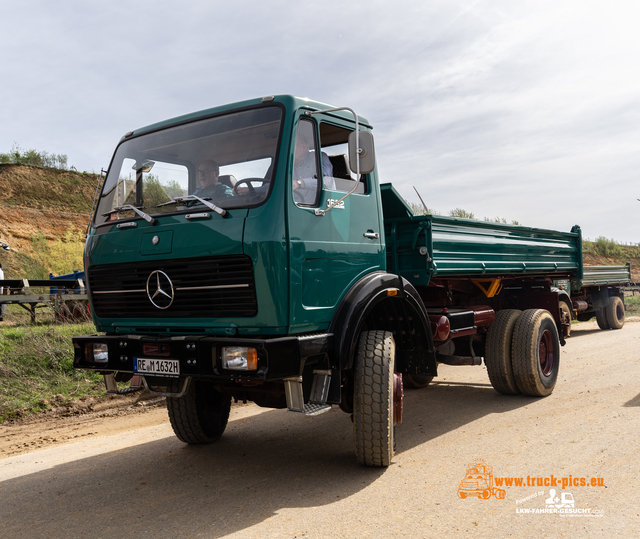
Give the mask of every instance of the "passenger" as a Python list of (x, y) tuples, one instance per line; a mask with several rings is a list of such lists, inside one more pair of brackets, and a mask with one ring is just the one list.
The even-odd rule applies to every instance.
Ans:
[[(297, 136), (294, 159), (293, 184), (294, 192), (303, 203), (313, 203), (315, 199), (317, 186), (317, 172), (316, 155), (315, 151), (310, 151), (313, 145), (310, 142), (306, 133), (299, 131)], [(323, 175), (323, 183), (326, 188), (332, 190), (336, 189), (335, 182), (333, 175), (333, 167), (327, 155), (323, 152), (321, 152)]]
[(219, 166), (215, 161), (209, 160), (205, 160), (199, 164), (197, 175), (198, 173), (199, 188), (193, 194), (201, 198), (208, 197), (214, 199), (226, 198), (233, 196), (232, 189), (228, 186), (218, 182), (219, 174)]

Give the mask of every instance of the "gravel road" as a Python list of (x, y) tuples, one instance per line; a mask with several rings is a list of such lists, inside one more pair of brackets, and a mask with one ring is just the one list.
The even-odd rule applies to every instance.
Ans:
[[(232, 537), (280, 538), (497, 537), (640, 538), (639, 480), (640, 470), (640, 320), (629, 320), (620, 331), (599, 331), (594, 322), (577, 324), (561, 354), (560, 376), (554, 394), (544, 399), (500, 395), (491, 388), (484, 367), (440, 367), (440, 377), (426, 389), (405, 391), (404, 423), (397, 428), (397, 455), (388, 469), (369, 469), (358, 466), (354, 458), (352, 426), (349, 416), (336, 409), (315, 418), (302, 418), (286, 411), (263, 410), (252, 405), (234, 407), (229, 427), (221, 440), (212, 446), (189, 447), (175, 439), (162, 406), (140, 406), (138, 414), (128, 411), (0, 428), (0, 521), (6, 538), (110, 537), (203, 538)], [(505, 498), (458, 497), (458, 487), (465, 477), (468, 465), (477, 462), (492, 469), (494, 484), (501, 482)]]

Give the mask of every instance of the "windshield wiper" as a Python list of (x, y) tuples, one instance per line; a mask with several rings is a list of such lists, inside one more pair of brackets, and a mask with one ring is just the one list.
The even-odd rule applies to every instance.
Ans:
[(129, 204), (121, 206), (115, 207), (111, 210), (102, 214), (104, 216), (105, 216), (122, 211), (130, 210), (133, 211), (152, 225), (154, 225), (157, 223), (157, 219), (154, 218), (144, 212), (139, 208)]
[(206, 197), (206, 199), (204, 199), (192, 194), (190, 195), (175, 197), (170, 201), (163, 203), (157, 205), (156, 207), (192, 201), (197, 201), (208, 207), (223, 217), (225, 217), (228, 215), (228, 211), (215, 205), (214, 203), (207, 201), (212, 199), (210, 197)]

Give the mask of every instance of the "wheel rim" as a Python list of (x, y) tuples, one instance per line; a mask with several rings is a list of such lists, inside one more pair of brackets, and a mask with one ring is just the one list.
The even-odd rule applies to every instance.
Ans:
[(550, 330), (544, 330), (541, 336), (539, 344), (539, 363), (541, 371), (545, 376), (549, 376), (553, 370), (555, 362), (555, 349), (552, 336)]
[(403, 404), (404, 397), (403, 390), (402, 373), (394, 372), (393, 383), (393, 425), (402, 424)]
[(617, 320), (623, 320), (624, 318), (624, 309), (623, 304), (619, 303), (618, 304), (616, 307), (616, 314)]

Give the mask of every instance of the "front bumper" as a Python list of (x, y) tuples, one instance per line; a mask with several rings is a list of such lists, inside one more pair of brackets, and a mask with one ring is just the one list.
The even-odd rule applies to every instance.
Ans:
[[(330, 360), (333, 343), (333, 335), (329, 333), (264, 339), (245, 339), (220, 337), (182, 336), (161, 337), (150, 335), (95, 335), (74, 337), (74, 368), (95, 370), (104, 373), (116, 372), (134, 373), (134, 360), (141, 358), (179, 361), (179, 377), (187, 376), (221, 382), (237, 380), (273, 381), (302, 375), (304, 368), (313, 365), (318, 365), (329, 369), (333, 368)], [(223, 347), (252, 347), (257, 350), (258, 368), (251, 371), (241, 371), (222, 368), (221, 351)], [(86, 347), (95, 344), (105, 344), (108, 351), (107, 358), (102, 357), (102, 361), (94, 361)], [(153, 375), (171, 378), (175, 375)], [(153, 349), (160, 353), (148, 353), (149, 349)]]

